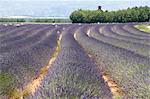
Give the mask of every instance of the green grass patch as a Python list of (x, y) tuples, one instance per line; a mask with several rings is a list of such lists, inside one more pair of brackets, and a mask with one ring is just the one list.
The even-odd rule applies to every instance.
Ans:
[(145, 32), (150, 33), (150, 24), (146, 25), (136, 25), (135, 27), (140, 30)]
[(18, 89), (14, 88), (14, 84), (15, 78), (14, 79), (13, 75), (6, 73), (0, 73), (0, 95), (4, 95), (9, 97), (9, 99), (20, 99), (21, 95), (20, 91)]
[(119, 96), (114, 96), (113, 99), (123, 99), (123, 97), (118, 95)]
[(11, 75), (7, 73), (0, 73), (0, 94), (4, 94), (4, 95), (8, 94), (12, 91), (14, 82), (14, 77)]

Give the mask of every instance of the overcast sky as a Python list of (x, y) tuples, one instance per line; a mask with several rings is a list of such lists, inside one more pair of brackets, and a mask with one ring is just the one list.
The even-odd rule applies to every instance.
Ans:
[(0, 0), (0, 16), (25, 16), (23, 15), (32, 16), (59, 16), (68, 17), (72, 11), (76, 10), (77, 9), (97, 9), (97, 6), (100, 5), (101, 5), (104, 10), (111, 10), (124, 9), (129, 7), (140, 6), (148, 6), (150, 5), (150, 1), (148, 0)]

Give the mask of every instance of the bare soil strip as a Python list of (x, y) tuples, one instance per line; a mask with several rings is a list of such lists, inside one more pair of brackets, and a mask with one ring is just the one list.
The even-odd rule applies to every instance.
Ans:
[(35, 79), (29, 83), (28, 82), (27, 86), (24, 87), (23, 91), (16, 93), (16, 95), (10, 96), (10, 99), (24, 99), (22, 98), (26, 97), (31, 94), (34, 95), (34, 94), (38, 88), (39, 87), (40, 87), (42, 81), (48, 72), (49, 69), (53, 63), (55, 61), (60, 50), (60, 43), (62, 36), (61, 34), (58, 41), (57, 40), (57, 45), (56, 49), (53, 54), (51, 59), (50, 59), (48, 64), (40, 69), (39, 73)]
[(103, 74), (103, 78), (104, 80), (108, 85), (113, 95), (113, 97), (114, 99), (123, 97), (124, 95), (125, 97), (125, 94), (123, 90), (121, 88), (110, 76), (110, 75), (104, 72)]

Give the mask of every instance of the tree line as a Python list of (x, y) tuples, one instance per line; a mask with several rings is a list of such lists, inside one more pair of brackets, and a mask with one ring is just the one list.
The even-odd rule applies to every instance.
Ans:
[(23, 19), (11, 18), (0, 18), (0, 22), (25, 22), (27, 20)]
[(42, 19), (38, 18), (40, 19), (33, 19), (29, 21), (31, 22), (44, 23), (67, 23), (72, 21), (69, 19), (54, 19), (50, 18), (52, 19), (46, 18), (48, 19), (44, 18)]
[(71, 13), (70, 18), (73, 23), (99, 23), (97, 22), (103, 23), (107, 23), (107, 22), (111, 23), (115, 22), (116, 23), (136, 22), (146, 22), (150, 21), (150, 7), (146, 6), (142, 7), (137, 7), (129, 8), (122, 10), (115, 11), (111, 11), (105, 10), (107, 11), (99, 10), (84, 10), (80, 9), (75, 11)]
[(71, 23), (71, 20), (69, 19), (60, 19), (46, 18), (32, 18), (34, 19), (30, 18), (32, 19), (28, 18), (0, 18), (0, 22), (4, 23), (2, 22), (6, 23), (4, 22), (8, 23), (6, 22), (10, 23), (8, 22), (32, 22), (35, 23), (33, 22), (38, 23)]

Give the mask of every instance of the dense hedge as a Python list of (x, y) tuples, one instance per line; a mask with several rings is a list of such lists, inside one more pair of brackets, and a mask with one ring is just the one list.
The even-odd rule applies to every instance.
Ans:
[(99, 22), (102, 23), (111, 22), (109, 23), (114, 22), (124, 23), (127, 22), (146, 22), (150, 20), (150, 7), (146, 6), (144, 7), (135, 7), (122, 10), (114, 11), (109, 11), (105, 10), (107, 11), (99, 10), (82, 10), (80, 9), (75, 11), (70, 15), (70, 19), (71, 19), (73, 23), (95, 23)]

